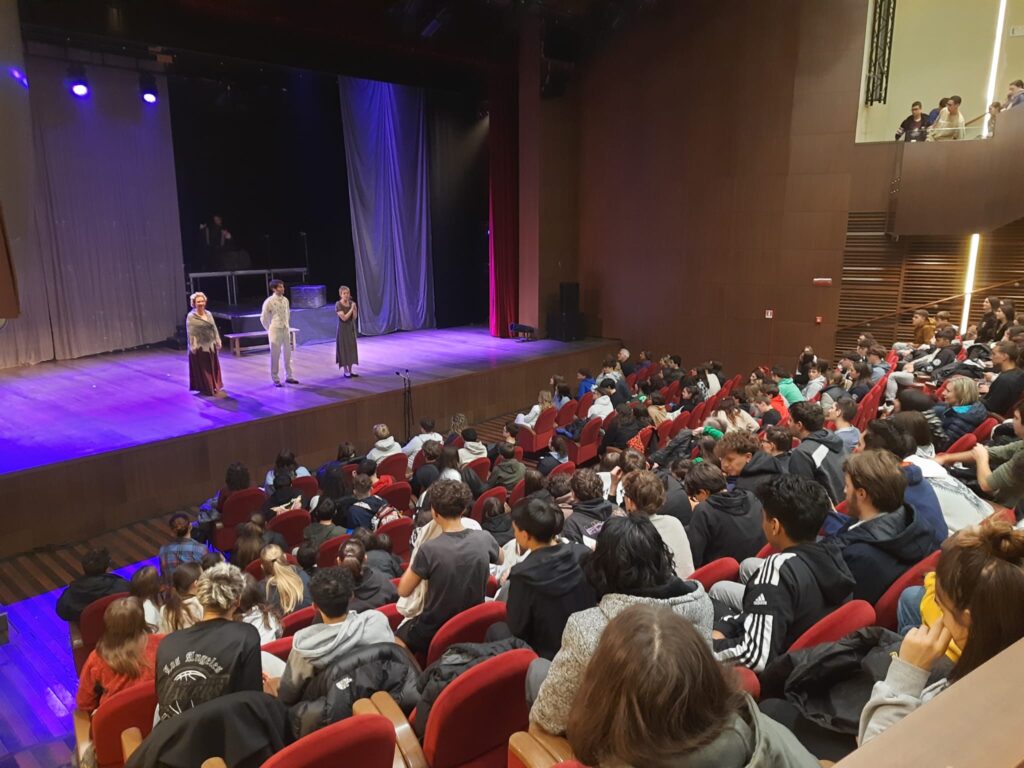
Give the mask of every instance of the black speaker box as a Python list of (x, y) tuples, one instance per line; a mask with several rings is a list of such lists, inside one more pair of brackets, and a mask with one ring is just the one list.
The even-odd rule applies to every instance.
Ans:
[(547, 337), (565, 342), (581, 340), (586, 338), (583, 315), (577, 311), (573, 313), (559, 312), (551, 312), (548, 317), (547, 332)]
[(562, 314), (569, 315), (574, 315), (579, 314), (580, 309), (579, 282), (562, 282), (560, 285), (560, 300), (559, 309)]

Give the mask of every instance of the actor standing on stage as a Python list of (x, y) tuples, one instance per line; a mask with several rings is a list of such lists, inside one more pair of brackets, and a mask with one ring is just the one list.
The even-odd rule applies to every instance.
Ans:
[(284, 283), (278, 279), (270, 280), (269, 287), (272, 292), (262, 305), (261, 322), (268, 333), (271, 350), (271, 375), (274, 385), (278, 387), (283, 386), (279, 377), (279, 359), (283, 349), (285, 365), (286, 382), (290, 384), (300, 383), (293, 377), (291, 361), (292, 352), (290, 334), (290, 303), (284, 295), (285, 289)]
[(336, 313), (339, 319), (336, 341), (336, 362), (339, 367), (344, 369), (344, 378), (359, 376), (352, 371), (353, 365), (358, 364), (357, 335), (356, 323), (357, 317), (357, 307), (351, 296), (351, 289), (347, 286), (340, 286), (339, 291), (340, 300), (336, 304)]
[(224, 392), (218, 354), (222, 344), (214, 318), (206, 309), (207, 297), (202, 291), (191, 294), (190, 303), (193, 308), (187, 315), (186, 326), (189, 348), (189, 366), (190, 390), (199, 392), (204, 395), (222, 397), (227, 396)]

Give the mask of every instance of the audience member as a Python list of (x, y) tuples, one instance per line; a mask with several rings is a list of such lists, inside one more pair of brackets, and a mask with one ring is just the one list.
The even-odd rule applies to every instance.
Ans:
[(537, 402), (527, 414), (518, 413), (514, 421), (521, 426), (534, 427), (541, 413), (554, 407), (551, 390), (541, 390), (538, 394)]
[(601, 449), (605, 451), (609, 449), (625, 449), (629, 443), (641, 430), (641, 423), (637, 420), (633, 407), (626, 403), (615, 406), (615, 416), (602, 438)]
[(870, 347), (866, 356), (866, 360), (871, 369), (871, 384), (875, 384), (885, 376), (890, 371), (890, 367), (887, 361), (887, 353), (884, 347), (876, 344)]
[(757, 488), (775, 476), (783, 473), (783, 468), (776, 458), (760, 449), (761, 440), (753, 434), (735, 431), (726, 433), (721, 440), (716, 443), (715, 452), (727, 481), (733, 488), (757, 492)]
[(990, 384), (982, 384), (980, 390), (985, 394), (980, 401), (986, 410), (1003, 417), (1011, 413), (1014, 406), (1024, 394), (1024, 370), (1019, 369), (1017, 362), (1021, 350), (1011, 341), (999, 341), (993, 347), (991, 357), (995, 376)]
[(1004, 110), (1008, 110), (1014, 107), (1024, 105), (1024, 80), (1017, 79), (1011, 82), (1008, 87), (1007, 101)]
[(346, 530), (333, 522), (335, 511), (335, 504), (330, 498), (323, 496), (312, 512), (313, 522), (303, 530), (303, 536), (304, 542), (317, 549), (329, 539), (345, 534)]
[(1024, 433), (1024, 401), (1015, 408), (1013, 426), (1015, 440), (1004, 445), (976, 445), (971, 451), (942, 454), (936, 457), (936, 461), (946, 467), (960, 463), (973, 463), (976, 467), (977, 481), (980, 489), (1005, 506), (1016, 506), (1024, 497)]
[(374, 446), (367, 454), (366, 459), (376, 462), (388, 456), (402, 452), (402, 447), (393, 437), (387, 424), (380, 423), (373, 427), (373, 433), (375, 441)]
[(174, 632), (163, 639), (158, 648), (156, 684), (160, 720), (166, 720), (223, 695), (241, 691), (261, 691), (263, 687), (259, 632), (250, 624), (233, 621), (245, 584), (242, 572), (233, 565), (222, 562), (202, 574), (199, 579), (196, 597), (202, 609), (201, 621), (190, 627)]
[(846, 374), (843, 369), (830, 369), (825, 373), (826, 383), (819, 399), (820, 404), (826, 413), (830, 410), (836, 401), (843, 398), (849, 398), (849, 394), (847, 388), (847, 379)]
[(569, 447), (567, 438), (556, 433), (550, 440), (548, 452), (542, 456), (538, 461), (537, 468), (544, 476), (548, 476), (552, 470), (569, 461)]
[(282, 470), (276, 473), (273, 479), (272, 491), (267, 497), (261, 509), (261, 513), (267, 522), (272, 519), (280, 512), (303, 507), (302, 493), (292, 485), (292, 476), (287, 472)]
[[(413, 494), (419, 496), (435, 481), (440, 477), (440, 470), (438, 466), (438, 462), (444, 447), (449, 447), (459, 455), (460, 450), (453, 445), (443, 446), (441, 442), (433, 440), (426, 440), (420, 450), (424, 460), (411, 476), (410, 483)], [(486, 449), (483, 445), (479, 444), (484, 454), (486, 454)]]
[(244, 574), (245, 586), (239, 600), (239, 606), (235, 618), (256, 628), (259, 633), (261, 646), (280, 638), (282, 634), (281, 618), (279, 610), (267, 602), (266, 595), (262, 585), (249, 574)]
[(791, 376), (782, 366), (774, 366), (772, 369), (772, 378), (779, 390), (779, 392), (786, 402), (787, 407), (804, 400), (803, 395)]
[(855, 364), (853, 377), (849, 391), (850, 397), (859, 403), (870, 391), (874, 384), (873, 378), (875, 371), (868, 363), (863, 361)]
[(305, 572), (307, 576), (312, 576), (313, 572), (317, 569), (318, 551), (306, 542), (298, 547), (295, 556), (298, 566)]
[(927, 134), (927, 130), (931, 123), (929, 116), (922, 113), (922, 106), (920, 101), (913, 101), (911, 108), (911, 114), (906, 118), (902, 122), (896, 132), (895, 139), (898, 140), (902, 139), (907, 142), (925, 141)]
[(274, 479), (279, 474), (287, 474), (290, 478), (310, 476), (310, 474), (307, 468), (299, 464), (294, 453), (289, 450), (282, 450), (275, 459), (274, 467), (269, 470), (265, 478), (264, 487), (269, 493), (274, 487)]
[(361, 540), (353, 538), (345, 542), (338, 555), (337, 564), (351, 574), (353, 587), (350, 602), (350, 611), (365, 611), (374, 609), (384, 605), (396, 602), (398, 598), (397, 588), (387, 576), (373, 568), (368, 562), (366, 549)]
[(941, 109), (938, 116), (934, 121), (928, 132), (928, 141), (963, 140), (966, 136), (964, 115), (959, 110), (962, 101), (960, 95), (952, 95), (948, 99), (945, 107)]
[(129, 583), (124, 578), (108, 572), (111, 566), (111, 560), (108, 550), (104, 547), (88, 549), (81, 557), (80, 562), (83, 575), (71, 582), (58, 599), (56, 605), (56, 613), (62, 620), (76, 623), (80, 618), (82, 611), (92, 602), (106, 596), (129, 591)]
[(607, 623), (621, 612), (634, 605), (665, 606), (691, 623), (705, 643), (710, 638), (713, 616), (711, 600), (698, 581), (682, 581), (674, 573), (671, 555), (654, 526), (648, 518), (633, 516), (611, 519), (601, 529), (594, 552), (583, 560), (583, 570), (599, 601), (596, 607), (574, 613), (569, 617), (562, 636), (561, 647), (552, 661), (538, 660), (531, 665), (527, 680), (527, 699), (533, 700), (530, 721), (549, 733), (560, 735), (565, 733), (571, 709), (586, 667), (597, 647)]
[(681, 578), (688, 578), (695, 570), (689, 541), (683, 524), (675, 517), (659, 514), (665, 502), (665, 489), (662, 482), (654, 472), (647, 470), (638, 470), (626, 474), (622, 481), (625, 495), (625, 509), (629, 514), (649, 517), (673, 557), (675, 573)]
[(169, 634), (192, 626), (202, 619), (203, 609), (196, 595), (199, 587), (198, 582), (202, 572), (197, 563), (185, 563), (175, 570), (160, 610), (159, 633)]
[(925, 445), (919, 441), (918, 448), (919, 454), (931, 457), (935, 456), (935, 446), (944, 445), (948, 439), (940, 418), (935, 412), (935, 401), (925, 393), (917, 389), (905, 389), (900, 391), (894, 403), (894, 409), (896, 413), (907, 412), (920, 412), (926, 420), (931, 436), (930, 444)]
[(727, 490), (725, 476), (719, 468), (706, 462), (693, 467), (686, 477), (685, 483), (686, 491), (695, 505), (690, 524), (686, 530), (692, 552), (694, 568), (699, 568), (721, 557), (731, 557), (739, 561), (757, 554), (766, 542), (762, 524), (763, 515), (761, 505), (752, 492), (740, 489)]
[[(442, 450), (437, 463), (437, 467), (439, 471), (438, 479), (452, 480), (460, 482), (463, 480), (463, 476), (459, 450), (454, 448), (454, 446), (445, 446)], [(514, 455), (514, 443), (503, 442), (498, 444), (497, 448), (499, 456), (502, 446), (508, 445), (512, 446)]]
[(605, 497), (605, 489), (602, 480), (594, 470), (585, 468), (576, 470), (571, 479), (571, 488), (576, 502), (572, 506), (572, 515), (564, 522), (563, 537), (570, 541), (578, 543), (588, 543), (588, 539), (593, 541), (600, 530), (601, 525), (611, 517), (615, 506)]
[(859, 443), (861, 435), (860, 430), (852, 424), (858, 409), (857, 403), (851, 397), (842, 397), (835, 401), (831, 409), (827, 413), (827, 417), (834, 423), (834, 435), (842, 441), (847, 452), (852, 452)]
[(914, 332), (913, 339), (913, 347), (922, 347), (930, 344), (935, 332), (935, 323), (931, 320), (929, 311), (922, 308), (914, 311), (911, 318), (911, 324)]
[(580, 368), (577, 372), (577, 380), (578, 384), (577, 389), (576, 399), (581, 399), (586, 393), (591, 391), (595, 386), (595, 380), (588, 369)]
[(235, 492), (249, 488), (251, 480), (248, 468), (240, 462), (234, 462), (228, 466), (225, 475), (225, 486), (211, 499), (200, 506), (194, 536), (197, 540), (205, 542), (209, 540), (222, 514), (225, 502)]
[(149, 632), (156, 632), (160, 625), (160, 604), (161, 584), (158, 570), (153, 566), (143, 566), (132, 575), (129, 588), (129, 595), (139, 600)]
[(572, 490), (571, 484), (573, 475), (566, 473), (560, 473), (549, 476), (545, 480), (546, 487), (552, 500), (559, 508), (562, 514), (562, 528), (564, 523), (573, 513), (572, 507), (576, 500)]
[(948, 101), (948, 97), (944, 97), (939, 100), (938, 105), (930, 111), (928, 116), (930, 124), (934, 124), (938, 117), (942, 109), (946, 107)]
[(456, 413), (451, 417), (448, 433), (444, 436), (443, 445), (454, 445), (458, 439), (462, 437), (462, 432), (469, 427), (468, 421), (465, 415), (461, 413)]
[(612, 397), (615, 393), (615, 381), (607, 377), (602, 379), (599, 385), (594, 391), (596, 396), (586, 415), (586, 419), (599, 418), (603, 419), (613, 412), (615, 407), (612, 401)]
[(973, 431), (983, 423), (988, 415), (987, 408), (980, 402), (977, 381), (963, 376), (956, 376), (949, 380), (943, 396), (945, 403), (934, 406), (934, 411), (941, 423), (946, 436), (945, 442), (938, 446), (940, 451), (945, 451), (961, 437)]
[(308, 575), (301, 569), (289, 563), (283, 550), (278, 545), (268, 545), (262, 550), (260, 559), (264, 576), (263, 582), (267, 601), (275, 610), (279, 610), (283, 616), (310, 605), (311, 601), (308, 584)]
[[(506, 504), (496, 497), (490, 497), (484, 501), (482, 512), (481, 530), (490, 534), (500, 548), (514, 538), (511, 518), (507, 511)], [(537, 471), (528, 469), (528, 473)]]
[(353, 533), (353, 539), (357, 539), (363, 544), (366, 554), (367, 563), (376, 571), (382, 574), (389, 579), (399, 578), (403, 573), (401, 559), (392, 553), (390, 539), (384, 534), (376, 535), (366, 528), (357, 528)]
[(829, 368), (829, 364), (825, 361), (817, 359), (809, 366), (807, 383), (802, 389), (801, 393), (804, 399), (810, 401), (818, 397), (821, 392), (823, 392), (827, 384), (825, 374)]
[(419, 423), (420, 425), (420, 433), (412, 437), (406, 445), (402, 448), (402, 452), (407, 456), (407, 469), (411, 472), (416, 455), (422, 448), (424, 443), (429, 440), (434, 441), (440, 444), (444, 444), (444, 439), (435, 429), (435, 420), (428, 418), (422, 418)]
[(114, 599), (106, 608), (103, 616), (104, 628), (95, 648), (91, 651), (81, 671), (76, 701), (77, 708), (90, 714), (98, 708), (104, 699), (132, 685), (155, 679), (156, 651), (164, 636), (150, 633), (142, 604), (136, 597)]
[(373, 480), (371, 476), (357, 473), (353, 477), (353, 493), (354, 501), (348, 507), (344, 527), (351, 529), (362, 527), (372, 529), (374, 520), (377, 514), (386, 504), (385, 499), (372, 493)]
[(824, 414), (819, 404), (802, 402), (794, 404), (790, 410), (791, 421), (790, 433), (801, 441), (792, 452), (788, 472), (819, 482), (825, 487), (834, 503), (838, 503), (843, 497), (843, 460), (846, 450), (843, 440), (824, 428)]
[(500, 486), (504, 487), (510, 495), (517, 484), (524, 478), (526, 467), (516, 456), (515, 446), (506, 443), (499, 447), (499, 457), (501, 461), (496, 463), (490, 473), (484, 487), (484, 491)]
[(992, 296), (983, 299), (982, 306), (983, 313), (980, 321), (977, 326), (977, 335), (976, 340), (980, 343), (988, 344), (999, 340), (997, 334), (997, 330), (1000, 324), (995, 313), (1001, 303), (1000, 298)]
[(486, 446), (479, 441), (477, 431), (471, 428), (468, 428), (462, 431), (462, 437), (464, 442), (463, 447), (458, 450), (458, 457), (460, 466), (464, 466), (477, 459), (489, 456)]
[(734, 397), (727, 396), (722, 398), (712, 416), (722, 421), (726, 427), (724, 432), (743, 431), (751, 433), (756, 433), (761, 425), (744, 409), (740, 405)]

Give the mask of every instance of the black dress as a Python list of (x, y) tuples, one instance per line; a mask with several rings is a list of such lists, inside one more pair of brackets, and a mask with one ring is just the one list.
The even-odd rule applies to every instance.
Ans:
[[(343, 320), (339, 317), (336, 341), (336, 362), (339, 367), (347, 367), (358, 364), (357, 336), (356, 331), (356, 316), (354, 315), (347, 320)], [(335, 305), (336, 312), (346, 312), (355, 306), (355, 301), (346, 306), (339, 300)]]

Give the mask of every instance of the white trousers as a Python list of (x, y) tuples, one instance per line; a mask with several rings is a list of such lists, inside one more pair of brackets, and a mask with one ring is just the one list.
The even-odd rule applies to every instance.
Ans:
[(269, 334), (271, 350), (271, 377), (274, 382), (279, 382), (279, 361), (283, 349), (286, 379), (294, 378), (291, 364), (292, 352), (290, 340), (290, 334), (287, 330), (283, 333), (272, 331)]

